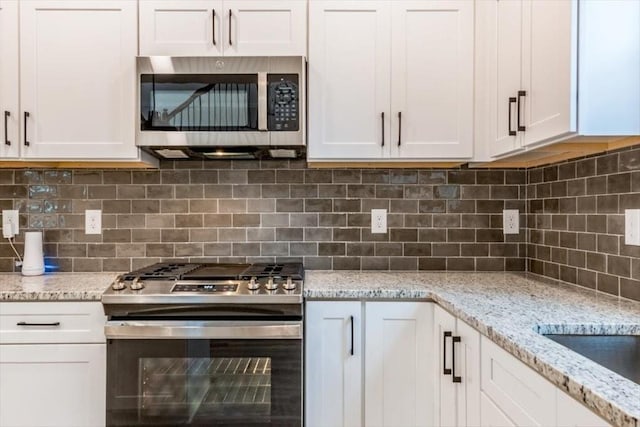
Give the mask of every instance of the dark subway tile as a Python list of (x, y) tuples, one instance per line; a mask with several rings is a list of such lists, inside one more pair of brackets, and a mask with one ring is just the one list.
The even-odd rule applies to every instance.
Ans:
[(594, 158), (590, 158), (577, 162), (576, 169), (576, 177), (584, 177), (591, 176), (595, 175), (596, 169), (596, 163)]
[(613, 295), (619, 295), (619, 279), (618, 277), (602, 273), (598, 273), (597, 278), (597, 290), (603, 292)]
[(376, 185), (376, 198), (382, 198), (391, 199), (396, 198), (396, 199), (404, 197), (404, 190), (402, 185)]
[(602, 175), (614, 173), (618, 172), (618, 154), (617, 153), (596, 157), (596, 171), (598, 175)]
[(434, 198), (439, 199), (456, 199), (460, 198), (460, 186), (456, 185), (439, 185), (434, 187)]
[(418, 171), (404, 170), (392, 170), (390, 173), (390, 184), (417, 184), (418, 180)]
[(476, 171), (472, 170), (450, 170), (447, 174), (447, 184), (476, 184)]

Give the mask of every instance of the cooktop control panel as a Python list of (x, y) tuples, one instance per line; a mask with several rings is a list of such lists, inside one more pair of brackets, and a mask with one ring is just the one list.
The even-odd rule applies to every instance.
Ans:
[(268, 129), (271, 131), (299, 131), (300, 110), (299, 105), (299, 94), (298, 75), (294, 74), (269, 74), (267, 79), (268, 81), (268, 95), (269, 99), (268, 116)]
[(202, 283), (176, 283), (171, 290), (172, 293), (181, 292), (213, 293), (218, 293), (237, 292), (238, 284), (224, 284)]

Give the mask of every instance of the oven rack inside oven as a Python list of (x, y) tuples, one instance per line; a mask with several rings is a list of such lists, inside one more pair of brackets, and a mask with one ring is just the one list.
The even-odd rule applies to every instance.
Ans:
[(221, 358), (154, 358), (143, 361), (141, 385), (143, 400), (143, 408), (150, 410), (154, 407), (158, 409), (163, 406), (192, 405), (196, 401), (201, 405), (217, 407), (235, 405), (251, 405), (255, 410), (257, 405), (271, 406), (271, 358)]

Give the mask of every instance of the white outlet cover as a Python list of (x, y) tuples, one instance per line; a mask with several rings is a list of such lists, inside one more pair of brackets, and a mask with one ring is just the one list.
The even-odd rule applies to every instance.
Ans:
[(85, 234), (101, 234), (102, 229), (101, 218), (101, 214), (102, 214), (101, 210), (85, 210)]
[(3, 210), (2, 215), (3, 237), (6, 238), (11, 238), (19, 233), (19, 210)]
[(625, 244), (627, 245), (640, 246), (640, 209), (625, 209)]
[(504, 209), (503, 212), (503, 234), (519, 234), (519, 219), (520, 213), (518, 209)]
[(387, 232), (387, 209), (371, 209), (371, 234), (383, 234)]

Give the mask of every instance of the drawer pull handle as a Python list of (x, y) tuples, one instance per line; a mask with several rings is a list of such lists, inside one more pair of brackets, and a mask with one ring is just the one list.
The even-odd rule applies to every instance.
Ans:
[(22, 321), (17, 323), (17, 326), (41, 326), (56, 327), (60, 326), (60, 322), (41, 323), (37, 323), (27, 322)]

